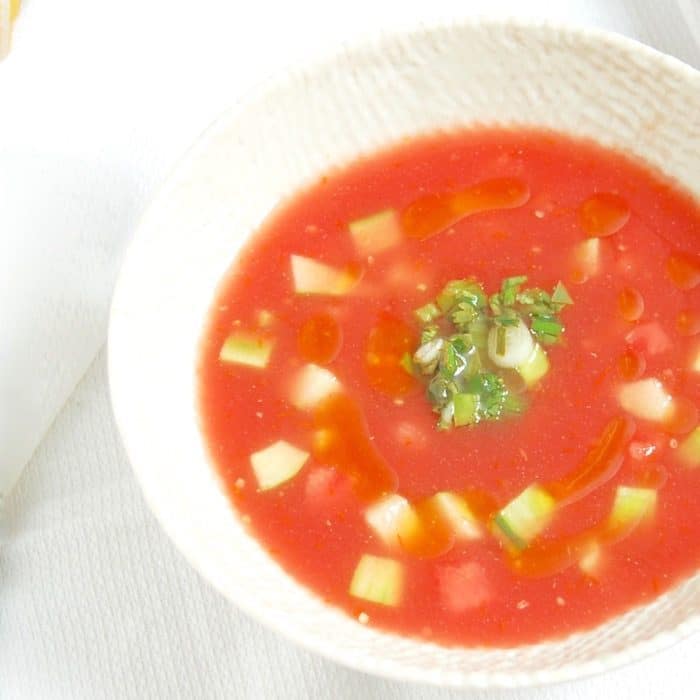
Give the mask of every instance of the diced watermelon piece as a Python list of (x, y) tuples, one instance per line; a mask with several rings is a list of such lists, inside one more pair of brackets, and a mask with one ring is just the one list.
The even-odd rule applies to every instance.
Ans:
[(625, 337), (626, 342), (634, 348), (645, 352), (651, 355), (661, 354), (671, 348), (672, 344), (669, 337), (658, 322), (654, 321), (639, 325), (630, 331)]
[(307, 364), (298, 371), (293, 380), (290, 395), (290, 400), (293, 405), (301, 410), (309, 410), (314, 408), (332, 394), (342, 390), (342, 386), (334, 374), (327, 369), (314, 364)]
[(350, 480), (344, 475), (333, 468), (324, 466), (315, 468), (309, 472), (305, 484), (305, 495), (310, 506), (326, 511), (332, 510), (337, 506), (345, 502), (350, 497), (352, 490)]
[(460, 613), (481, 606), (492, 598), (492, 590), (484, 567), (478, 562), (471, 561), (455, 565), (444, 565), (437, 570), (438, 584), (441, 599), (446, 608), (454, 612)]
[(327, 467), (319, 467), (310, 472), (307, 476), (305, 490), (306, 498), (314, 502), (326, 498), (332, 491), (337, 478), (337, 474), (335, 469)]

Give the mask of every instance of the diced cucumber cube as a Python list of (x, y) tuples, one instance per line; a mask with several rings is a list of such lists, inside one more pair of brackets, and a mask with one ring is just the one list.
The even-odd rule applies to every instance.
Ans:
[(414, 377), (417, 371), (414, 365), (413, 359), (410, 353), (406, 352), (402, 356), (399, 365), (410, 375)]
[(367, 554), (362, 556), (355, 570), (349, 589), (350, 595), (364, 600), (388, 606), (397, 606), (400, 602), (403, 590), (404, 569), (401, 563), (392, 559)]
[(400, 547), (402, 543), (406, 543), (418, 536), (422, 529), (421, 523), (415, 510), (407, 500), (398, 494), (393, 494), (383, 498), (369, 507), (365, 512), (365, 520), (373, 531), (389, 546)]
[(682, 441), (676, 451), (677, 458), (686, 466), (695, 468), (700, 466), (700, 426), (698, 426)]
[(312, 409), (329, 396), (342, 390), (342, 385), (331, 371), (314, 364), (308, 364), (301, 368), (292, 381), (290, 396), (290, 403), (300, 410), (308, 410)]
[(610, 529), (626, 528), (654, 514), (657, 502), (657, 493), (655, 489), (638, 487), (618, 486), (609, 520)]
[(446, 491), (437, 493), (429, 500), (438, 514), (449, 527), (457, 540), (471, 540), (480, 539), (483, 535), (483, 530), (476, 517), (471, 510), (466, 500), (455, 493)]
[(618, 400), (621, 407), (632, 415), (639, 418), (654, 422), (663, 422), (668, 418), (672, 408), (673, 399), (658, 379), (654, 378), (648, 378), (622, 384), (618, 390)]
[(400, 242), (402, 235), (399, 217), (395, 210), (387, 209), (349, 223), (349, 229), (358, 252), (365, 255), (376, 254), (394, 246)]
[(310, 456), (308, 452), (302, 450), (283, 440), (279, 440), (266, 448), (250, 455), (251, 464), (260, 490), (266, 490), (274, 488), (294, 477), (301, 469)]
[(263, 368), (267, 366), (273, 349), (273, 341), (253, 333), (238, 331), (229, 335), (220, 349), (219, 358), (223, 363), (240, 364), (258, 368)]
[(504, 535), (508, 542), (518, 549), (524, 549), (549, 523), (555, 511), (556, 503), (552, 496), (540, 486), (535, 484), (528, 487), (500, 511), (494, 520), (497, 533)]
[(344, 269), (339, 269), (313, 259), (298, 255), (291, 255), (291, 262), (292, 273), (295, 291), (300, 294), (339, 295), (343, 295), (347, 293), (354, 287), (358, 280), (357, 276)]
[(546, 353), (539, 343), (535, 343), (533, 350), (527, 360), (516, 368), (527, 386), (531, 387), (538, 383), (549, 371), (549, 361)]

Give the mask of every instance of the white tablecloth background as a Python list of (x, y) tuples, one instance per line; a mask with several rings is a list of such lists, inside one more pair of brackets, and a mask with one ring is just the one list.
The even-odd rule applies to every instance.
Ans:
[[(266, 76), (348, 40), (389, 27), (480, 12), (566, 19), (624, 32), (700, 68), (700, 0), (533, 0), (365, 2), (170, 0), (26, 0), (11, 54), (0, 70), (0, 493), (32, 457), (17, 487), (4, 504), (4, 544), (0, 550), (0, 698), (300, 698), (458, 698), (465, 694), (377, 680), (339, 667), (292, 646), (245, 617), (203, 583), (168, 542), (145, 507), (116, 434), (108, 400), (103, 346), (109, 299), (121, 254), (140, 213), (179, 155), (214, 117)], [(682, 699), (700, 696), (700, 638), (691, 638), (677, 647), (628, 668), (583, 682), (530, 691), (472, 693), (475, 698), (539, 698), (543, 700), (591, 698)]]

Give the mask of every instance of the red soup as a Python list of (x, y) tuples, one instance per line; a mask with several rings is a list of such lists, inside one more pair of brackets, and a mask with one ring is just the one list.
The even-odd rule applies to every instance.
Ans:
[(694, 572), (700, 563), (700, 432), (697, 409), (700, 396), (700, 210), (689, 196), (625, 155), (562, 136), (528, 131), (480, 130), (419, 139), (332, 172), (278, 210), (244, 248), (215, 300), (204, 338), (200, 372), (202, 422), (209, 449), (236, 509), (255, 535), (286, 571), (359, 622), (449, 645), (516, 645), (587, 629), (660, 594)]

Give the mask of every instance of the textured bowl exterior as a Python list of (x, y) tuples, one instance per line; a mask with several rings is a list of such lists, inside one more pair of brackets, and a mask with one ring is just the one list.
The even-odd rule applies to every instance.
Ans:
[(380, 37), (270, 83), (223, 117), (201, 137), (162, 189), (144, 217), (130, 246), (113, 301), (109, 339), (110, 384), (116, 418), (133, 466), (150, 505), (167, 532), (194, 567), (221, 592), (254, 617), (298, 643), (349, 666), (388, 677), (461, 687), (522, 686), (570, 679), (614, 667), (666, 646), (700, 627), (700, 575), (659, 598), (590, 631), (551, 642), (508, 649), (448, 648), (366, 628), (320, 599), (289, 577), (247, 533), (234, 513), (207, 458), (196, 411), (196, 368), (199, 342), (207, 310), (220, 281), (240, 247), (276, 204), (326, 169), (415, 134), (475, 124), (534, 125), (588, 137), (643, 157), (700, 197), (700, 74), (679, 62), (632, 41), (601, 32), (541, 24), (502, 21), (461, 23)]

